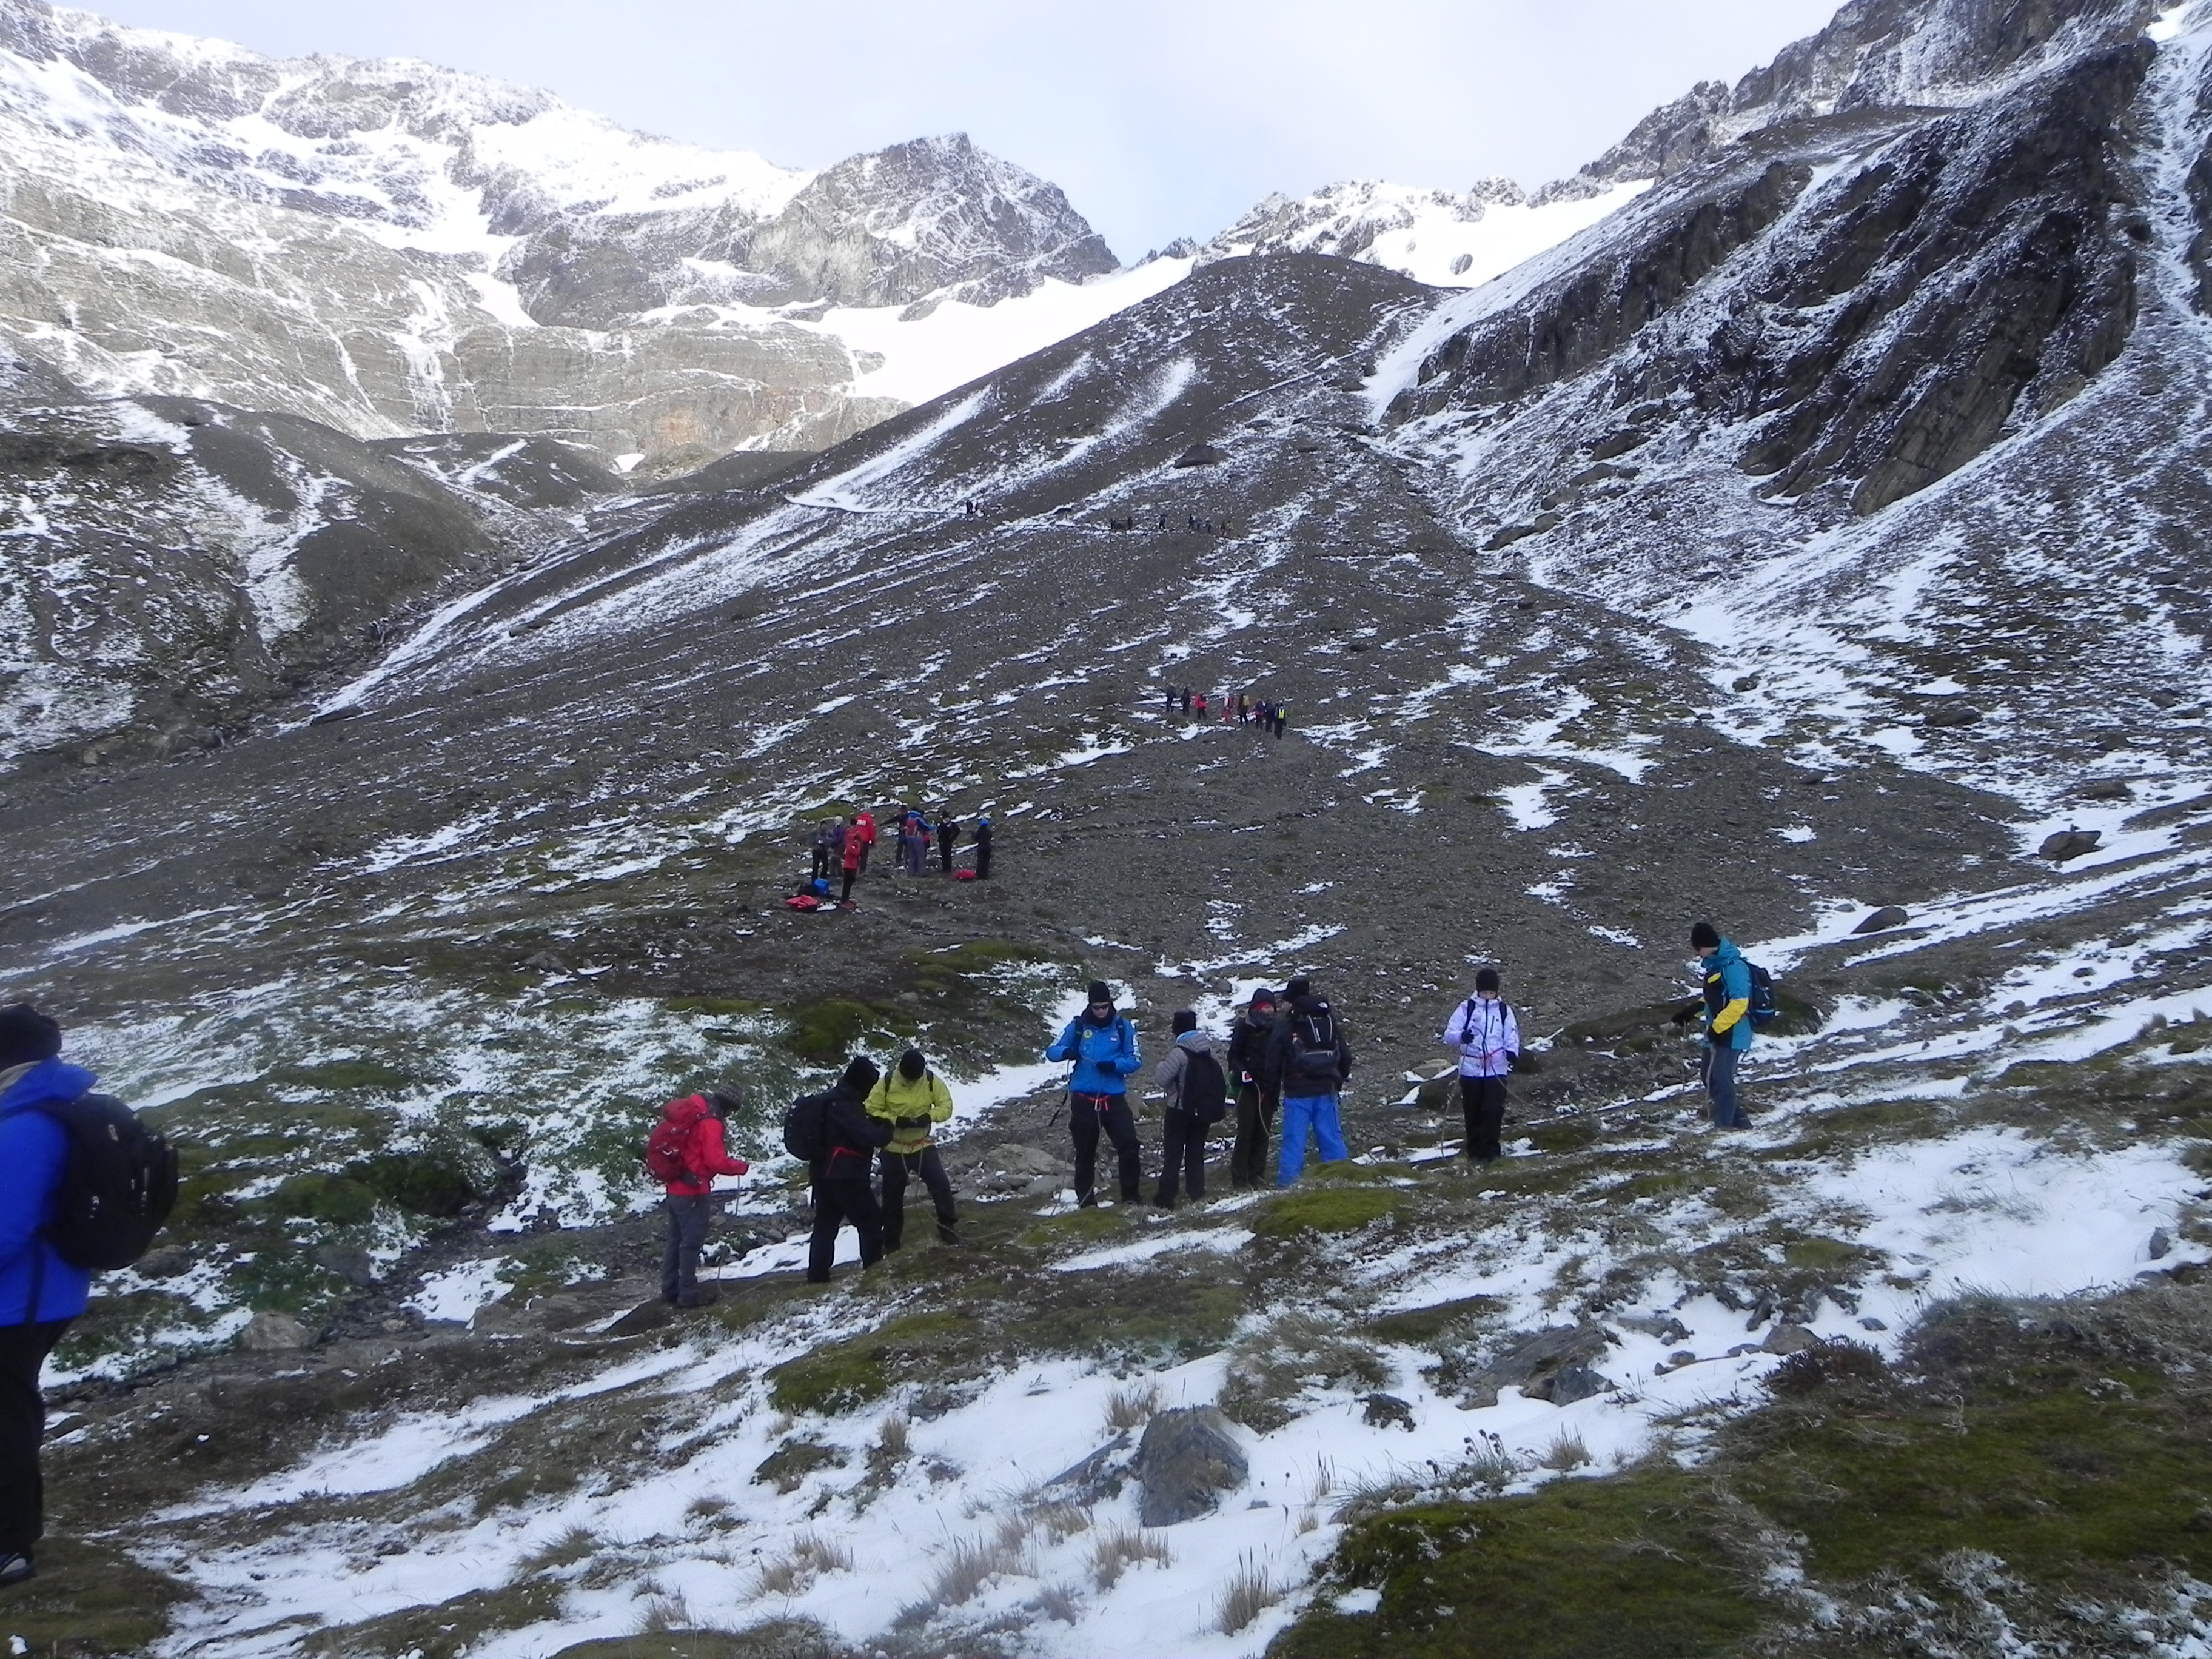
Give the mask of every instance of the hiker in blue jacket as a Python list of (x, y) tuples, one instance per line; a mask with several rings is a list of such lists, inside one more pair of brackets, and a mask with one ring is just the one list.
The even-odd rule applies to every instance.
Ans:
[(1741, 1053), (1751, 1047), (1753, 1021), (1749, 1018), (1753, 988), (1750, 967), (1734, 944), (1720, 935), (1712, 923), (1702, 921), (1693, 926), (1690, 940), (1703, 965), (1702, 1007), (1684, 1011), (1680, 1023), (1701, 1011), (1706, 1018), (1700, 1074), (1709, 1097), (1711, 1121), (1718, 1129), (1748, 1128), (1752, 1123), (1736, 1100), (1736, 1072)]
[(1102, 1130), (1115, 1146), (1122, 1202), (1132, 1205), (1138, 1201), (1140, 1181), (1139, 1152), (1133, 1115), (1127, 1100), (1127, 1079), (1141, 1066), (1133, 1027), (1116, 1012), (1111, 988), (1104, 981), (1090, 984), (1086, 1010), (1073, 1019), (1046, 1052), (1048, 1060), (1076, 1062), (1068, 1084), (1070, 1121), (1075, 1155), (1074, 1186), (1079, 1206), (1096, 1206), (1095, 1178), (1097, 1146)]
[(64, 1261), (41, 1231), (57, 1219), (69, 1146), (62, 1124), (36, 1107), (48, 1101), (74, 1101), (91, 1090), (97, 1079), (88, 1070), (60, 1061), (61, 1032), (58, 1023), (24, 1004), (0, 1009), (0, 1588), (34, 1577), (33, 1553), (43, 1531), (43, 1486), (39, 1459), (45, 1419), (40, 1379), (44, 1363), (70, 1322), (87, 1309), (91, 1273)]

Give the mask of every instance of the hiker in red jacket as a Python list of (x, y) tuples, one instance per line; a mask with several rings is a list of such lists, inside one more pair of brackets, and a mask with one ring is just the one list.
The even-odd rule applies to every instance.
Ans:
[(847, 866), (865, 874), (871, 850), (877, 839), (876, 822), (872, 812), (863, 810), (855, 816), (850, 834), (859, 838), (860, 846), (858, 866)]
[(713, 1179), (719, 1175), (744, 1176), (749, 1172), (749, 1164), (727, 1154), (723, 1114), (734, 1103), (721, 1095), (694, 1095), (670, 1103), (664, 1109), (663, 1124), (678, 1147), (683, 1169), (678, 1176), (663, 1181), (669, 1226), (662, 1267), (661, 1300), (680, 1308), (704, 1307), (717, 1299), (714, 1290), (700, 1291), (696, 1282), (697, 1266), (711, 1220)]
[[(842, 885), (839, 902), (841, 906), (850, 906), (854, 884), (866, 865), (867, 848), (872, 841), (873, 827), (866, 814), (861, 814), (848, 836), (842, 860)], [(861, 827), (864, 822), (868, 827), (865, 836)]]

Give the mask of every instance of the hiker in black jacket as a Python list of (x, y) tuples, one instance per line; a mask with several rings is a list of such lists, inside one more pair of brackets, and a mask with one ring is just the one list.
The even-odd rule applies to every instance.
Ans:
[(1280, 1099), (1280, 1077), (1270, 1052), (1277, 1013), (1275, 993), (1264, 988), (1255, 993), (1244, 1013), (1237, 1019), (1228, 1043), (1226, 1069), (1237, 1104), (1237, 1129), (1230, 1167), (1231, 1187), (1242, 1190), (1266, 1185), (1270, 1133)]
[(810, 1165), (814, 1214), (806, 1277), (811, 1283), (829, 1283), (839, 1227), (848, 1220), (859, 1232), (862, 1267), (875, 1266), (884, 1255), (882, 1210), (870, 1180), (876, 1151), (889, 1143), (894, 1126), (867, 1113), (865, 1102), (880, 1078), (879, 1069), (862, 1055), (851, 1060), (830, 1095), (826, 1123), (829, 1151)]

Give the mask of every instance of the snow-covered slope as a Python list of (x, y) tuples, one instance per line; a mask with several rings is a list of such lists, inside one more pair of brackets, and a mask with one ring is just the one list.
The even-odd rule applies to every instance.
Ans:
[(1272, 195), (1206, 246), (1198, 257), (1202, 259), (1258, 253), (1300, 252), (1323, 253), (1379, 264), (1433, 287), (1473, 288), (1482, 284), (1617, 210), (1649, 185), (1650, 178), (1630, 179), (1596, 191), (1531, 198), (1509, 179), (1487, 180), (1463, 194), (1369, 181), (1336, 183), (1299, 199)]
[[(368, 439), (438, 430), (544, 433), (641, 460), (655, 474), (702, 464), (735, 447), (817, 448), (888, 414), (905, 398), (864, 383), (875, 358), (854, 356), (809, 307), (902, 312), (949, 300), (984, 307), (1113, 272), (1116, 262), (1054, 187), (953, 136), (902, 144), (812, 174), (629, 132), (538, 92), (410, 61), (270, 60), (225, 44), (118, 27), (88, 14), (9, 0), (0, 9), (0, 233), (9, 243), (0, 331), (92, 392), (186, 394), (306, 416)], [(988, 330), (962, 332), (963, 380), (1006, 361)], [(1007, 333), (1017, 348), (1071, 308), (1052, 297)], [(935, 331), (919, 358), (944, 359), (944, 331)]]

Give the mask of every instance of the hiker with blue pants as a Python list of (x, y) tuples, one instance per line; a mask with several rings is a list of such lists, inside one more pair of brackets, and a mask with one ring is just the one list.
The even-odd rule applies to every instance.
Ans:
[(1271, 1048), (1272, 1070), (1281, 1078), (1283, 1129), (1276, 1185), (1291, 1185), (1302, 1173), (1309, 1133), (1318, 1142), (1322, 1163), (1342, 1161), (1349, 1157), (1340, 1128), (1340, 1095), (1352, 1068), (1352, 1054), (1336, 1016), (1328, 1001), (1314, 994), (1309, 978), (1300, 975), (1287, 984)]
[(1741, 1055), (1753, 1042), (1753, 1021), (1749, 1016), (1753, 987), (1750, 966), (1733, 943), (1721, 936), (1712, 923), (1700, 921), (1692, 929), (1691, 942), (1703, 965), (1702, 1002), (1676, 1016), (1680, 1024), (1702, 1012), (1706, 1020), (1700, 1068), (1700, 1077), (1708, 1095), (1712, 1124), (1721, 1129), (1747, 1128), (1752, 1125), (1736, 1099), (1736, 1072)]

